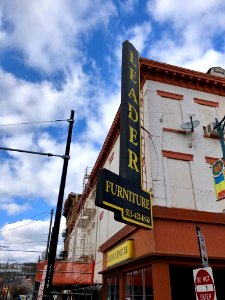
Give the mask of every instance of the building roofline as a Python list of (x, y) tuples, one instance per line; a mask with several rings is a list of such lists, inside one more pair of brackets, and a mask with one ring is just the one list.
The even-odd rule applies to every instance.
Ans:
[(140, 67), (141, 87), (143, 86), (146, 80), (150, 80), (157, 81), (191, 89), (197, 90), (218, 95), (225, 96), (225, 78), (197, 71), (192, 70), (177, 66), (159, 62), (152, 60), (144, 58), (140, 58)]

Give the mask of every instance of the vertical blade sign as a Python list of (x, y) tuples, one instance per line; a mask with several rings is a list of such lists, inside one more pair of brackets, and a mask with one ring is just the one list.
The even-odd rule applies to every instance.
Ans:
[(135, 186), (140, 187), (141, 185), (141, 176), (140, 153), (140, 131), (139, 96), (139, 56), (138, 51), (134, 48), (132, 44), (127, 41), (123, 42), (122, 63), (122, 76), (121, 99), (120, 133), (120, 176), (128, 179), (132, 178), (132, 182)]
[(122, 66), (122, 78), (121, 101), (120, 130), (120, 158), (119, 175), (116, 174), (106, 169), (99, 170), (96, 192), (96, 196), (95, 205), (113, 211), (115, 220), (128, 224), (146, 229), (152, 229), (153, 225), (152, 216), (152, 208), (150, 192), (142, 189), (141, 145), (140, 140), (141, 136), (140, 131), (139, 84), (139, 55), (137, 50), (127, 40), (123, 43)]

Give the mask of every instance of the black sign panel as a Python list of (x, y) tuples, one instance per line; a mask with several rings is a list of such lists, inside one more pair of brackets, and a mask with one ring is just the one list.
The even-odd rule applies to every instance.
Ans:
[(133, 184), (139, 187), (141, 186), (141, 179), (140, 146), (140, 130), (139, 95), (139, 56), (138, 51), (134, 48), (132, 44), (127, 41), (123, 42), (122, 61), (122, 72), (121, 95), (121, 104), (120, 127), (120, 176), (128, 179), (132, 179)]
[(140, 115), (139, 82), (139, 55), (137, 50), (127, 41), (123, 42), (122, 65), (121, 109), (120, 120), (120, 157), (119, 176), (105, 169), (100, 170), (98, 177), (96, 197), (96, 205), (115, 212), (114, 216), (115, 220), (128, 224), (141, 227), (145, 229), (152, 229), (152, 210), (151, 197), (149, 192), (142, 189), (142, 176), (141, 153)]
[(96, 205), (107, 209), (116, 212), (115, 219), (123, 222), (129, 224), (143, 227), (147, 229), (152, 227), (151, 208), (151, 203), (150, 194), (146, 192), (141, 189), (137, 189), (132, 183), (132, 182), (106, 169), (101, 169), (98, 175), (98, 178), (96, 194)]

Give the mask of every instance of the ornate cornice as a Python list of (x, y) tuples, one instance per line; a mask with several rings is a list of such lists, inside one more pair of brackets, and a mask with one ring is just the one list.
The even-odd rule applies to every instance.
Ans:
[(207, 73), (203, 73), (163, 63), (143, 58), (140, 58), (140, 73), (141, 87), (143, 86), (146, 80), (151, 80), (169, 84), (177, 86), (201, 91), (218, 95), (225, 96), (225, 78), (215, 76)]

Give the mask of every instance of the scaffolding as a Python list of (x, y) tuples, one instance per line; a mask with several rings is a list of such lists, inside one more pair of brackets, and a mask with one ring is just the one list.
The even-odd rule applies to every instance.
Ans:
[(88, 184), (89, 180), (89, 178), (91, 173), (91, 169), (93, 168), (87, 166), (85, 169), (84, 173), (83, 184), (83, 192)]

